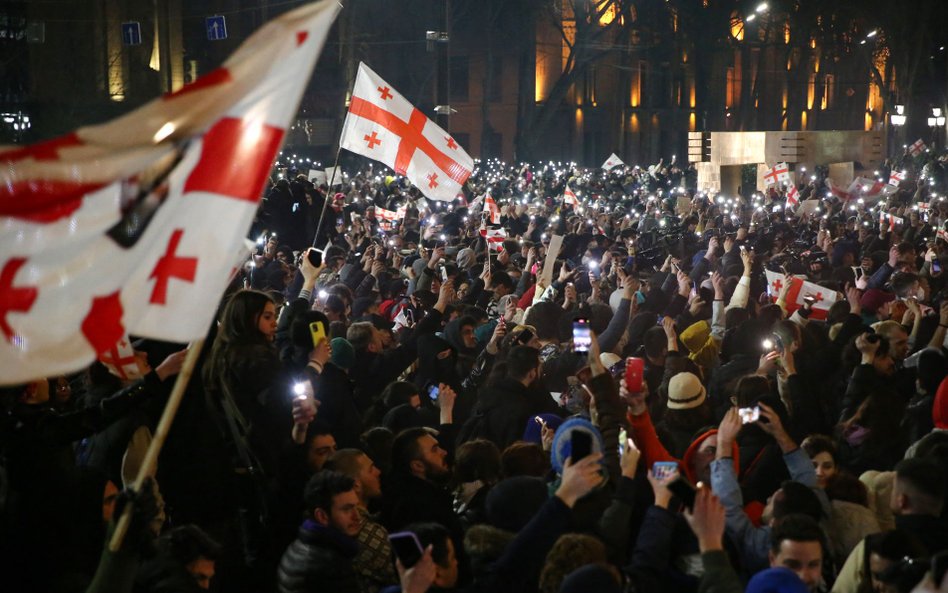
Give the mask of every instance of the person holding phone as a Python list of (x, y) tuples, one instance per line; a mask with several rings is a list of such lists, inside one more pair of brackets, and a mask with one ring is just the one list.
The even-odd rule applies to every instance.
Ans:
[(718, 446), (715, 460), (711, 465), (711, 485), (727, 511), (727, 532), (739, 548), (742, 560), (746, 570), (752, 573), (771, 566), (771, 534), (784, 517), (799, 514), (806, 515), (818, 522), (822, 516), (829, 516), (831, 509), (830, 502), (824, 491), (819, 488), (815, 470), (807, 454), (788, 434), (784, 428), (779, 415), (768, 405), (759, 402), (760, 418), (756, 423), (762, 430), (772, 436), (783, 454), (784, 462), (792, 480), (785, 483), (769, 498), (763, 516), (766, 523), (759, 527), (754, 526), (744, 510), (743, 497), (731, 457), (730, 452), (743, 425), (737, 408), (733, 407), (728, 410), (718, 429)]

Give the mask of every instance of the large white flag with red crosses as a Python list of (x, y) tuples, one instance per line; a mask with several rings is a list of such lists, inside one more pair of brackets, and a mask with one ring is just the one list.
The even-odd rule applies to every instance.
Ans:
[(193, 83), (107, 123), (81, 128), (61, 138), (0, 153), (0, 324), (0, 384), (12, 384), (77, 370), (111, 351), (128, 334), (178, 342), (204, 337), (233, 269), (233, 259), (253, 219), (269, 172), (339, 7), (335, 1), (325, 0), (284, 14), (256, 31), (223, 65)]
[(360, 64), (340, 141), (340, 147), (385, 164), (399, 174), (405, 176), (429, 199), (453, 202), (473, 170), (473, 160), (453, 138), (410, 103), (367, 66)]
[(804, 305), (806, 297), (810, 297), (814, 300), (811, 309), (810, 319), (821, 320), (826, 319), (829, 309), (837, 299), (837, 292), (807, 281), (799, 277), (789, 277), (769, 270), (765, 270), (768, 283), (768, 293), (771, 298), (771, 302), (775, 302), (789, 281), (789, 288), (785, 298), (787, 312), (791, 314)]

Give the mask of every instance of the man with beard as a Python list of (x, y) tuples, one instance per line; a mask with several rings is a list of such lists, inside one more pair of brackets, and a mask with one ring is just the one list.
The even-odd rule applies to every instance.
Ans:
[(444, 486), (451, 474), (446, 460), (449, 453), (440, 445), (432, 430), (425, 428), (409, 428), (396, 435), (392, 448), (392, 472), (391, 481), (384, 484), (383, 524), (392, 532), (403, 529), (411, 523), (434, 522), (447, 528), (456, 550), (463, 550), (464, 530), (453, 508), (453, 496)]

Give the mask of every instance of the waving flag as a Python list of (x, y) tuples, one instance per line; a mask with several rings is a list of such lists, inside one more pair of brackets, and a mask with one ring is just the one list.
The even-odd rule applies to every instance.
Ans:
[(366, 65), (360, 63), (347, 116), (343, 128), (340, 147), (385, 164), (397, 173), (405, 176), (429, 199), (451, 202), (455, 200), (474, 167), (473, 160), (455, 140), (405, 99)]
[(576, 195), (571, 188), (567, 185), (564, 191), (564, 204), (570, 205), (576, 208), (580, 207), (580, 203)]
[(484, 204), (484, 208), (483, 212), (489, 214), (491, 224), (500, 224), (501, 214), (500, 210), (492, 196), (489, 193), (485, 195)]
[(786, 208), (791, 208), (797, 206), (799, 203), (799, 192), (795, 184), (792, 184), (788, 187), (787, 194)]
[(483, 226), (480, 230), (480, 235), (485, 238), (490, 248), (498, 251), (502, 248), (503, 242), (507, 237), (506, 231), (502, 228), (496, 229), (490, 229)]
[(618, 166), (624, 165), (624, 162), (613, 152), (608, 159), (604, 162), (601, 168), (608, 171)]
[(782, 183), (789, 183), (791, 180), (787, 163), (778, 163), (771, 168), (770, 168), (764, 176), (765, 185), (768, 187)]
[(897, 187), (891, 185), (877, 180), (863, 177), (857, 177), (850, 186), (848, 191), (853, 197), (862, 198), (866, 201), (875, 201), (879, 199), (885, 198), (893, 194), (897, 191)]
[(107, 123), (82, 128), (60, 138), (0, 153), (0, 352), (0, 384), (12, 384), (75, 371), (110, 351), (128, 334), (184, 343), (205, 335), (232, 270), (233, 260), (253, 219), (269, 172), (339, 7), (337, 3), (327, 0), (283, 14), (254, 33), (222, 66), (187, 86)]
[(927, 149), (925, 142), (921, 139), (919, 139), (915, 142), (909, 146), (908, 150), (910, 154), (914, 157), (918, 156)]
[(906, 179), (906, 172), (902, 171), (892, 170), (890, 176), (888, 184), (897, 188), (899, 187), (900, 183)]
[(785, 285), (790, 281), (790, 287), (785, 297), (787, 312), (791, 314), (804, 305), (804, 298), (810, 295), (814, 300), (809, 319), (820, 320), (826, 319), (829, 309), (837, 299), (837, 292), (807, 281), (799, 277), (787, 276), (765, 269), (768, 285), (768, 293), (771, 298), (771, 302), (776, 302)]

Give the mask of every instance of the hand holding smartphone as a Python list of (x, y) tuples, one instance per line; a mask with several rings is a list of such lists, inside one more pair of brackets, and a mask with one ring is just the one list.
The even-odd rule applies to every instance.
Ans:
[(407, 569), (413, 567), (421, 558), (424, 554), (424, 550), (419, 540), (414, 532), (405, 531), (390, 534), (388, 538), (397, 557), (400, 561), (403, 567)]
[(590, 434), (582, 430), (574, 429), (570, 435), (571, 443), (570, 454), (569, 456), (573, 464), (592, 454), (592, 438)]
[(591, 332), (587, 318), (577, 318), (573, 324), (573, 352), (578, 353), (585, 354), (589, 352), (591, 345)]
[(644, 367), (644, 358), (630, 357), (626, 361), (625, 380), (627, 390), (631, 393), (640, 393), (643, 389)]

